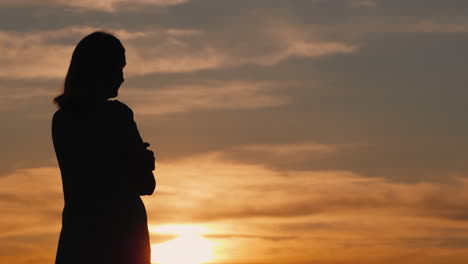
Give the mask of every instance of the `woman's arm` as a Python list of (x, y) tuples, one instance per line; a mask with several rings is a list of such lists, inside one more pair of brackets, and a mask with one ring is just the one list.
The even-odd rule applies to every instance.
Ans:
[(135, 169), (137, 177), (132, 177), (133, 181), (130, 181), (134, 187), (135, 191), (140, 195), (152, 195), (156, 186), (156, 181), (152, 171), (155, 169), (155, 159), (153, 151), (146, 149), (149, 145), (148, 143), (143, 143), (144, 149), (137, 151), (141, 151), (141, 153), (135, 153), (136, 162)]
[(124, 104), (118, 101), (111, 101), (115, 106), (119, 108), (118, 126), (119, 134), (121, 133), (124, 147), (124, 162), (128, 165), (126, 167), (128, 171), (128, 178), (127, 180), (133, 192), (139, 195), (152, 195), (156, 186), (156, 181), (152, 171), (155, 169), (155, 160), (154, 153), (146, 148), (150, 145), (147, 143), (143, 142), (133, 117), (133, 111)]

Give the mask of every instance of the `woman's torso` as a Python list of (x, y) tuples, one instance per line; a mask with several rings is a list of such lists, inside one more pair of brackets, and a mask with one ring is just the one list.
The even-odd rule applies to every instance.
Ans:
[(146, 212), (143, 204), (139, 196), (131, 192), (128, 187), (128, 177), (131, 177), (127, 159), (126, 138), (125, 130), (118, 104), (111, 101), (90, 107), (83, 111), (63, 109), (57, 111), (53, 120), (53, 139), (62, 177), (65, 204), (63, 214), (62, 229), (57, 256), (57, 263), (70, 263), (80, 259), (89, 263), (148, 263), (149, 243)]

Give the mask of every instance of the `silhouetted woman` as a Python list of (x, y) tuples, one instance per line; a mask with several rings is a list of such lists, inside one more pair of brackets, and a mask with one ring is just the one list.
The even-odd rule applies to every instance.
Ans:
[(56, 259), (57, 264), (85, 263), (114, 264), (150, 264), (150, 246), (146, 212), (139, 195), (152, 195), (156, 184), (153, 174), (155, 158), (152, 151), (145, 149), (150, 145), (142, 141), (135, 123), (132, 110), (121, 102), (108, 100), (117, 96), (119, 87), (123, 82), (123, 69), (125, 65), (125, 50), (120, 41), (112, 35), (104, 32), (94, 32), (80, 41), (74, 51), (65, 81), (63, 93), (54, 99), (59, 108), (52, 118), (52, 137), (61, 173), (65, 204), (62, 215), (62, 225)]

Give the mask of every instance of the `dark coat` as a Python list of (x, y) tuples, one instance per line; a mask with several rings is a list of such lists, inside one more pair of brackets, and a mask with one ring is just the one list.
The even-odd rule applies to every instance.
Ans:
[(61, 172), (65, 204), (62, 215), (62, 225), (55, 264), (72, 264), (77, 263), (150, 264), (150, 245), (146, 211), (140, 195), (151, 195), (155, 187), (155, 181), (152, 171), (154, 167), (154, 154), (147, 150), (134, 121), (132, 110), (119, 101), (106, 101), (82, 108), (76, 107), (63, 107), (54, 114), (52, 125), (52, 134), (55, 151)]

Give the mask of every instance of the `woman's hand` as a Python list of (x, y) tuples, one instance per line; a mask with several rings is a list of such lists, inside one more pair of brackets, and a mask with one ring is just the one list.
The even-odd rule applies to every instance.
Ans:
[(145, 167), (148, 166), (148, 167), (151, 171), (155, 170), (155, 157), (154, 152), (148, 149), (147, 149), (150, 145), (149, 143), (145, 142), (143, 143), (145, 149), (143, 151), (142, 155), (143, 163)]
[(133, 177), (130, 177), (131, 183), (133, 187), (136, 194), (141, 195), (150, 195), (154, 192), (156, 185), (156, 180), (154, 176), (153, 171), (155, 168), (155, 157), (153, 151), (147, 149), (150, 144), (145, 142), (143, 144), (139, 143), (136, 151), (132, 157), (133, 162), (134, 162)]

